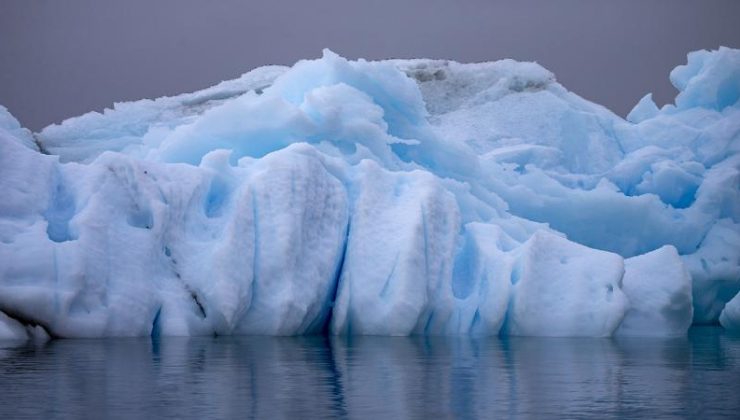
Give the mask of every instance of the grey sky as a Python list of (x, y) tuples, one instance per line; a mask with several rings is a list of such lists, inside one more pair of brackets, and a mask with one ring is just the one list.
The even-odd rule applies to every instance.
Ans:
[(371, 59), (423, 57), (452, 59), (465, 62), (509, 58), (536, 61), (553, 71), (566, 88), (624, 115), (643, 94), (652, 91), (660, 104), (671, 100), (675, 93), (668, 80), (668, 71), (684, 61), (689, 50), (722, 46), (740, 47), (740, 1), (734, 0), (465, 0), (453, 1), (431, 0), (360, 1), (340, 0), (285, 1), (109, 0), (1, 0), (0, 5), (0, 100), (25, 126), (37, 130), (51, 123), (92, 110), (100, 110), (114, 102), (173, 94), (200, 89), (264, 64), (291, 64), (301, 58), (318, 57), (325, 46), (346, 57)]

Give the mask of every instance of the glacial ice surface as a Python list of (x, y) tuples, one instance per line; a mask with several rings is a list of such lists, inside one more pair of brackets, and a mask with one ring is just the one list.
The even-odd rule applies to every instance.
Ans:
[(692, 323), (719, 323), (731, 330), (740, 327), (740, 50), (724, 49), (689, 53), (688, 62), (671, 72), (670, 79), (679, 92), (674, 103), (659, 108), (648, 93), (625, 119), (568, 91), (541, 65), (506, 60), (472, 65), (436, 60), (349, 61), (327, 50), (320, 59), (297, 62), (293, 67), (267, 66), (200, 92), (118, 104), (101, 113), (91, 112), (31, 134), (2, 106), (0, 115), (0, 338), (256, 334), (290, 335), (311, 333), (396, 335), (437, 334), (583, 336), (638, 335), (682, 336)]

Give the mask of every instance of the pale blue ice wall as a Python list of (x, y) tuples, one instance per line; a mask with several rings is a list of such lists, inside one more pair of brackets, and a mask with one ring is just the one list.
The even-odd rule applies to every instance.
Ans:
[(0, 205), (0, 309), (6, 336), (24, 337), (23, 325), (36, 325), (55, 336), (332, 333), (339, 334), (613, 335), (683, 335), (691, 322), (717, 322), (734, 329), (737, 311), (724, 305), (740, 291), (740, 50), (695, 51), (670, 77), (680, 91), (674, 104), (659, 109), (646, 96), (626, 120), (565, 90), (550, 72), (536, 64), (510, 61), (476, 64), (424, 60), (348, 61), (327, 50), (321, 59), (300, 62), (291, 68), (267, 66), (198, 93), (120, 104), (102, 113), (89, 113), (30, 135), (3, 108), (0, 135), (0, 186), (5, 196)]

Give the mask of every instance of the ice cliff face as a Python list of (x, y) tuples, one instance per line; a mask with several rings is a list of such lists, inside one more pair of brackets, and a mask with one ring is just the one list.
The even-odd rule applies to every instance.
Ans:
[(173, 97), (118, 104), (103, 113), (89, 113), (32, 134), (0, 107), (0, 338), (23, 338), (30, 334), (70, 337), (219, 334), (503, 334), (571, 336), (683, 335), (691, 323), (720, 323), (729, 329), (740, 329), (740, 76), (740, 50), (696, 51), (670, 75), (679, 92), (674, 104), (659, 109), (648, 94), (625, 120), (567, 91), (540, 65), (506, 60), (478, 65), (426, 60), (348, 61), (327, 50), (321, 59), (300, 62), (291, 68), (267, 66), (203, 91)]

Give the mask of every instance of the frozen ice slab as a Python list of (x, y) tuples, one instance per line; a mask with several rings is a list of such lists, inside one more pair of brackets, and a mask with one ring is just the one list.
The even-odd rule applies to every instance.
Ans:
[(624, 272), (624, 261), (619, 255), (593, 249), (573, 243), (553, 234), (539, 231), (521, 247), (521, 254), (511, 273), (512, 294), (507, 315), (506, 331), (512, 335), (543, 336), (610, 336), (623, 320), (629, 301), (621, 289)]
[(621, 335), (654, 336), (684, 336), (692, 322), (693, 308), (692, 310), (691, 277), (674, 247), (668, 245), (643, 255), (625, 260), (625, 273), (622, 287), (630, 302), (630, 307), (616, 334)]

